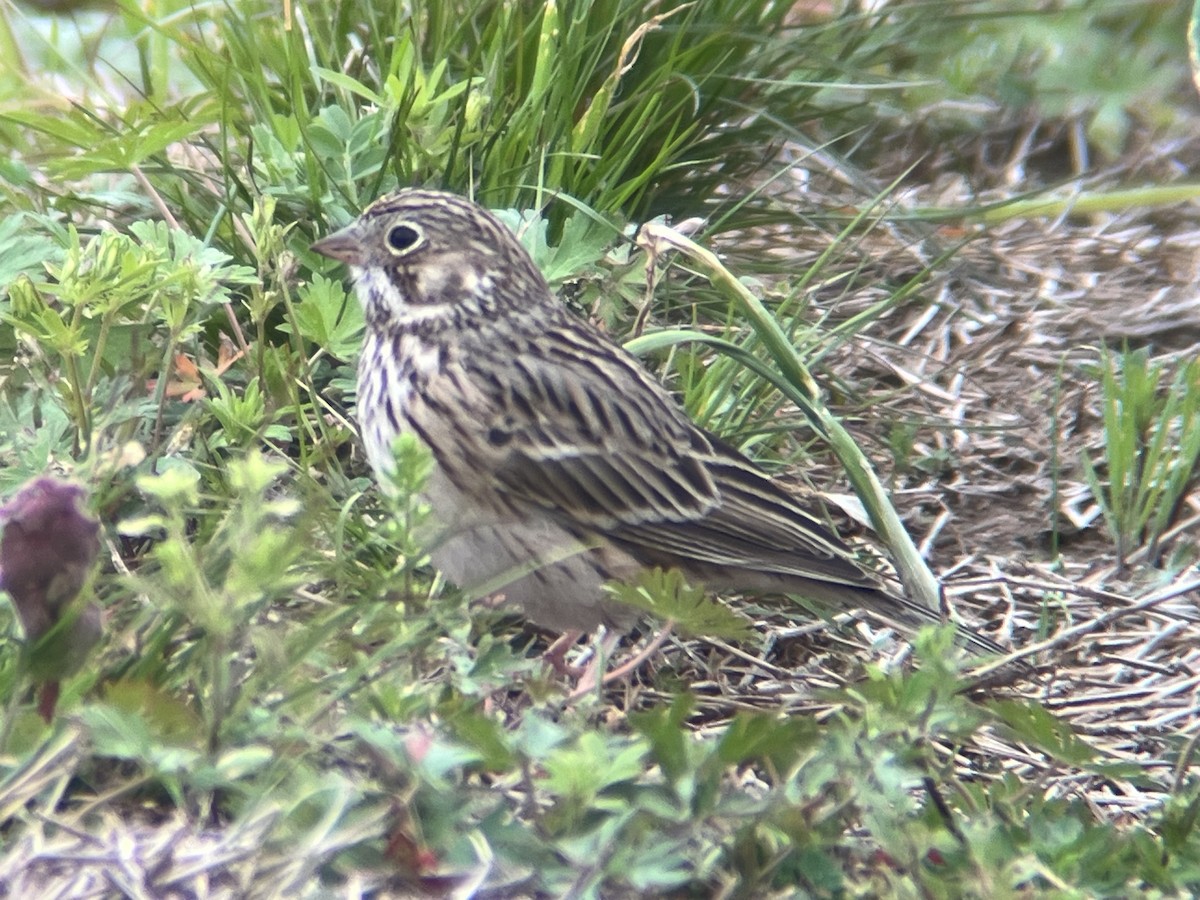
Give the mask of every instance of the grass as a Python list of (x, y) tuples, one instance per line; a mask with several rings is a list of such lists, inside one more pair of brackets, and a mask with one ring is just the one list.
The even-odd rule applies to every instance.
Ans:
[[(353, 365), (364, 324), (337, 271), (306, 247), (396, 184), (422, 183), (471, 193), (510, 221), (565, 300), (631, 344), (700, 421), (783, 473), (802, 460), (825, 489), (835, 477), (800, 410), (812, 396), (799, 364), (812, 368), (853, 435), (881, 415), (900, 455), (892, 480), (901, 489), (926, 470), (909, 459), (953, 459), (931, 438), (956, 428), (890, 409), (914, 389), (885, 379), (866, 397), (863, 373), (847, 364), (902, 312), (940, 307), (926, 295), (963, 241), (925, 216), (892, 215), (889, 203), (916, 178), (875, 144), (926, 103), (932, 84), (978, 95), (1000, 67), (1037, 100), (1056, 95), (1059, 74), (1026, 64), (1081, 25), (1111, 42), (1138, 39), (1138, 60), (1171, 59), (1163, 5), (1068, 4), (1069, 16), (998, 14), (991, 4), (903, 3), (886, 15), (813, 13), (796, 37), (803, 6), (707, 0), (668, 9), (629, 0), (524, 4), (460, 0), (444, 3), (269, 6), (119, 3), (57, 19), (7, 6), (0, 14), (0, 211), (0, 488), (54, 468), (88, 485), (107, 545), (96, 587), (107, 631), (90, 664), (65, 684), (59, 720), (45, 728), (25, 696), (17, 626), (1, 607), (0, 706), (19, 708), (0, 754), (0, 882), (16, 896), (37, 894), (66, 858), (77, 889), (133, 879), (121, 848), (137, 846), (145, 890), (188, 887), (200, 895), (313, 896), (414, 891), (563, 896), (894, 896), (1186, 894), (1195, 888), (1195, 795), (1185, 729), (1153, 746), (1173, 776), (1076, 732), (1048, 689), (975, 694), (946, 633), (919, 634), (910, 655), (889, 637), (751, 598), (736, 602), (755, 634), (732, 645), (719, 637), (729, 622), (706, 619), (710, 641), (679, 642), (634, 684), (570, 706), (535, 657), (545, 638), (439, 583), (413, 539), (422, 454), (408, 446), (396, 499), (381, 498), (353, 441)], [(757, 323), (692, 260), (669, 254), (652, 265), (632, 237), (643, 222), (704, 217), (695, 242), (721, 251), (723, 268), (751, 287)], [(1175, 82), (1162, 75), (1136, 95), (1087, 67), (1083, 85), (1108, 149), (1138, 126), (1137, 104), (1175, 108)], [(1135, 786), (1159, 799), (1135, 816), (1108, 815), (1070, 784)], [(1041, 621), (1019, 634), (1053, 639), (1065, 601), (1039, 590)], [(899, 233), (906, 264), (877, 271), (874, 251)], [(627, 590), (698, 603), (682, 585), (650, 581)], [(974, 70), (981, 34), (1006, 51)], [(961, 137), (963, 123), (935, 117), (928, 131)], [(942, 66), (983, 74), (946, 81)], [(822, 182), (796, 191), (798, 168)], [(1181, 510), (1182, 481), (1161, 529)]]
[(1200, 456), (1200, 429), (1196, 428), (1198, 366), (1194, 361), (1177, 372), (1169, 384), (1164, 385), (1164, 363), (1151, 363), (1147, 349), (1115, 355), (1106, 351), (1100, 354), (1100, 377), (1103, 395), (1106, 480), (1102, 478), (1086, 455), (1083, 459), (1085, 477), (1103, 511), (1106, 524), (1115, 544), (1118, 562), (1123, 564), (1134, 548), (1143, 547), (1157, 561), (1159, 540), (1174, 520), (1194, 478), (1197, 460)]

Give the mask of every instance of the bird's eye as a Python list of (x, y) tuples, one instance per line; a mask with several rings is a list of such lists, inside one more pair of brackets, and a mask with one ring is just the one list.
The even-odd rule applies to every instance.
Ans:
[(388, 248), (397, 255), (405, 253), (411, 250), (421, 242), (423, 236), (421, 231), (414, 225), (407, 223), (399, 223), (392, 226), (387, 233), (386, 237)]

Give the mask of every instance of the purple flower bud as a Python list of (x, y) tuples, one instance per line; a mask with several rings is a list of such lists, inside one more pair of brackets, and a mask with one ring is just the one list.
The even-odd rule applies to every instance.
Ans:
[(100, 551), (100, 524), (81, 506), (86, 494), (80, 486), (41, 476), (25, 484), (0, 510), (0, 584), (12, 600), (31, 651), (29, 669), (34, 680), (45, 684), (39, 709), (48, 722), (52, 716), (59, 678), (76, 670), (100, 635), (100, 612), (92, 603), (76, 604)]

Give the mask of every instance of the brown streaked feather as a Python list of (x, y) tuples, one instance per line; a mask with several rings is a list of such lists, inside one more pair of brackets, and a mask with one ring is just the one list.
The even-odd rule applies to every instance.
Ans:
[[(511, 407), (492, 430), (502, 432), (506, 454), (494, 473), (511, 502), (536, 504), (565, 525), (601, 530), (606, 536), (652, 554), (676, 556), (675, 565), (730, 566), (772, 576), (795, 576), (858, 589), (879, 586), (879, 581), (851, 560), (844, 544), (832, 531), (732, 448), (698, 429), (657, 382), (646, 383), (644, 372), (628, 357), (611, 352), (602, 355), (590, 347), (588, 355), (561, 358), (552, 365), (542, 358), (516, 358), (514, 367), (531, 384), (511, 386), (512, 391), (541, 397), (523, 416)], [(598, 429), (598, 421), (621, 423), (618, 431)]]
[[(908, 624), (939, 620), (938, 613), (899, 596), (806, 502), (785, 492), (740, 453), (698, 428), (663, 387), (631, 357), (556, 301), (529, 254), (495, 216), (463, 198), (435, 191), (404, 190), (378, 201), (353, 224), (313, 247), (351, 265), (368, 324), (366, 351), (360, 363), (360, 420), (371, 463), (385, 473), (391, 463), (391, 441), (399, 430), (415, 432), (430, 446), (437, 464), (427, 497), (449, 535), (434, 561), (464, 588), (530, 562), (543, 565), (505, 588), (533, 618), (556, 628), (587, 628), (621, 619), (600, 590), (604, 577), (631, 577), (643, 566), (671, 566), (714, 587), (802, 594), (840, 606), (863, 606)], [(564, 561), (546, 549), (579, 544), (584, 550)], [(964, 628), (967, 639), (989, 651), (998, 647)]]

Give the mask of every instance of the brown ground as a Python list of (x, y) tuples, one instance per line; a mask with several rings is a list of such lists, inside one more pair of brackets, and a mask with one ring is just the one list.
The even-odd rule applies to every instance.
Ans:
[[(836, 322), (868, 308), (958, 243), (967, 242), (907, 303), (887, 314), (831, 360), (824, 377), (869, 400), (864, 410), (840, 409), (892, 488), (893, 500), (961, 612), (1034, 666), (997, 671), (989, 695), (1035, 697), (1113, 761), (1137, 761), (1161, 787), (1172, 783), (1166, 750), (1200, 730), (1200, 578), (1194, 565), (1200, 495), (1185, 503), (1157, 561), (1138, 551), (1119, 569), (1111, 539), (1084, 480), (1081, 454), (1100, 460), (1103, 438), (1098, 378), (1099, 347), (1148, 347), (1155, 359), (1186, 362), (1196, 357), (1200, 334), (1197, 270), (1200, 257), (1200, 216), (1194, 203), (1076, 217), (1017, 219), (991, 226), (908, 224), (874, 227), (840, 264), (859, 270), (853, 286), (813, 292), (814, 309)], [(866, 640), (877, 660), (897, 662), (906, 653), (859, 622), (857, 635), (763, 609), (756, 611), (768, 640), (758, 656), (724, 645), (677, 643), (667, 649), (661, 667), (682, 669), (715, 720), (737, 708), (762, 707), (821, 713), (812, 691), (855, 675)], [(956, 168), (942, 158), (892, 195), (898, 207), (974, 208), (1044, 187), (1045, 162), (1067, 157), (1059, 134), (1022, 142), (1010, 133), (963, 148), (964, 155), (1003, 157), (1007, 164), (981, 170), (995, 185), (971, 188), (961, 176), (930, 174)], [(1080, 796), (1114, 819), (1145, 814), (1161, 803), (1164, 791), (1115, 779), (1086, 778), (1032, 750), (985, 731), (977, 755), (1025, 777), (1047, 780), (1053, 793)], [(1196, 144), (1148, 145), (1122, 164), (1087, 179), (1090, 191), (1171, 182), (1192, 168)], [(808, 176), (783, 192), (783, 201), (809, 207), (862, 206), (833, 164), (794, 150)], [(886, 431), (896, 422), (916, 423), (907, 467), (890, 473)], [(799, 268), (826, 251), (828, 236), (813, 230), (788, 236)], [(644, 687), (631, 687), (623, 703), (665, 697), (647, 672)], [(837, 481), (833, 467), (812, 477), (817, 484)]]

